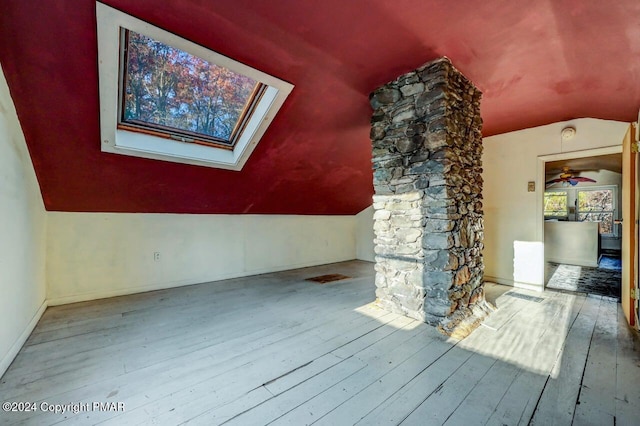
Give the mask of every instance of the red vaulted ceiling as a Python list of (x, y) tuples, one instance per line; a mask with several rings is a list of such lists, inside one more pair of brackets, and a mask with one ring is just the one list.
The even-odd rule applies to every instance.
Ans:
[(104, 3), (294, 84), (295, 88), (243, 170), (236, 172), (101, 153), (100, 146), (95, 4), (93, 0), (2, 0), (0, 4), (0, 60), (13, 97), (48, 211), (218, 213), (354, 214), (371, 204), (372, 184), (368, 94), (375, 88), (432, 59), (445, 55), (483, 91), (482, 112), (485, 136), (580, 117), (633, 121), (640, 105), (640, 4), (637, 0), (444, 1), (438, 0), (269, 0), (105, 0)]

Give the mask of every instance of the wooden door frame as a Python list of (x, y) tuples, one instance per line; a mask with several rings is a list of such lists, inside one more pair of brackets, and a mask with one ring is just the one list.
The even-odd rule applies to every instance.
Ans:
[[(623, 205), (627, 209), (625, 221), (623, 221), (623, 233), (622, 237), (623, 259), (627, 257), (629, 265), (626, 269), (623, 261), (621, 301), (623, 310), (629, 325), (633, 327), (637, 327), (637, 304), (635, 299), (632, 295), (637, 292), (638, 282), (638, 240), (637, 236), (638, 228), (638, 168), (637, 155), (632, 148), (636, 140), (636, 123), (631, 123), (623, 141), (623, 191), (622, 195)], [(625, 182), (628, 186), (625, 190)]]

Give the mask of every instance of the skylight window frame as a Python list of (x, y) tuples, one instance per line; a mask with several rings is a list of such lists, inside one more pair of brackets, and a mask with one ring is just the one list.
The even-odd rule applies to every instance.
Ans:
[(242, 110), (234, 126), (229, 141), (202, 133), (195, 132), (170, 126), (138, 120), (125, 119), (127, 83), (129, 64), (129, 39), (131, 30), (124, 28), (120, 28), (120, 37), (119, 98), (118, 128), (131, 131), (151, 134), (155, 136), (169, 138), (185, 142), (212, 146), (224, 149), (233, 149), (238, 139), (254, 111), (263, 94), (266, 87), (264, 83), (257, 81)]
[[(105, 152), (240, 171), (276, 114), (293, 88), (291, 84), (274, 77), (143, 21), (101, 3), (96, 3), (100, 105), (101, 150)], [(121, 122), (123, 78), (123, 51), (120, 47), (122, 39), (122, 29), (127, 29), (144, 35), (237, 73), (245, 75), (256, 81), (262, 88), (254, 99), (253, 111), (237, 123), (238, 128), (232, 145), (223, 141), (205, 140), (197, 135), (193, 137), (185, 132), (157, 131), (147, 126), (136, 127)]]

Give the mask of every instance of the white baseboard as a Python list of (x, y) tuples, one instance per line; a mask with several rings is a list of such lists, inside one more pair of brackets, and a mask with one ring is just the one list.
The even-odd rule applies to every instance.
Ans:
[(542, 292), (544, 291), (544, 285), (540, 284), (535, 284), (519, 282), (511, 280), (495, 277), (489, 276), (485, 276), (484, 279), (485, 282), (492, 282), (494, 283), (533, 291)]
[(513, 286), (513, 280), (504, 279), (497, 277), (489, 276), (485, 275), (484, 278), (484, 282), (490, 282), (502, 285), (511, 286)]
[(590, 267), (598, 267), (597, 259), (594, 263), (583, 259), (561, 258), (545, 258), (545, 262), (551, 262), (561, 264)]
[(137, 287), (131, 287), (119, 289), (102, 291), (73, 295), (48, 298), (48, 306), (57, 306), (102, 299), (135, 294), (153, 291), (192, 285), (204, 283), (215, 280), (209, 280), (207, 281), (186, 281), (181, 283), (175, 282), (166, 283)]
[(534, 284), (518, 282), (514, 282), (513, 287), (532, 291), (543, 292), (544, 290), (544, 285), (538, 284)]
[(9, 367), (29, 337), (48, 306), (48, 302), (46, 299), (39, 308), (28, 325), (4, 357), (0, 362), (0, 378), (2, 377)]
[(264, 268), (231, 273), (180, 281), (167, 282), (136, 287), (131, 287), (65, 296), (57, 297), (49, 297), (47, 300), (49, 306), (56, 306), (108, 298), (134, 294), (180, 287), (237, 278), (248, 277), (261, 274), (279, 272), (294, 269), (324, 265), (328, 264), (348, 261), (357, 259), (349, 258), (351, 259), (328, 259)]

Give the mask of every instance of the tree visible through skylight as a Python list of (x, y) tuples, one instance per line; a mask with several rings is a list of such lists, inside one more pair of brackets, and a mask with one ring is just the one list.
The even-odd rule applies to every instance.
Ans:
[(187, 134), (203, 135), (230, 144), (241, 126), (243, 118), (250, 113), (252, 101), (260, 85), (251, 78), (217, 65), (141, 34), (127, 30), (125, 38), (126, 42), (126, 72), (124, 76), (124, 95), (121, 121), (126, 124), (131, 124), (171, 133), (174, 129)]

